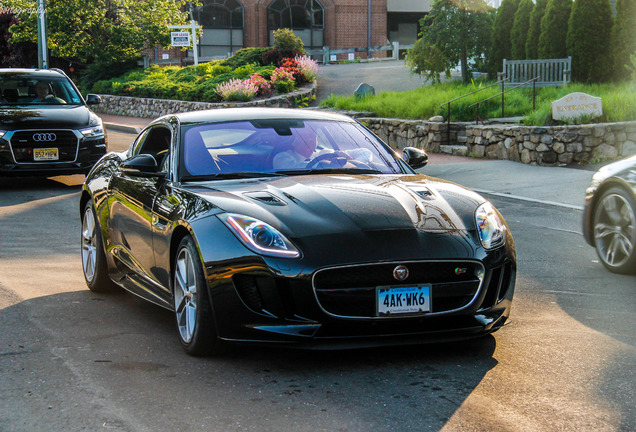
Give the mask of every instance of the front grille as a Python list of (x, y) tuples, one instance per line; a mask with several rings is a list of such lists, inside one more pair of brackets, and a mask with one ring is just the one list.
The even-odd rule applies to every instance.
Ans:
[[(13, 135), (10, 142), (14, 157), (18, 163), (40, 163), (34, 160), (34, 149), (43, 148), (58, 148), (59, 160), (49, 161), (42, 161), (43, 163), (60, 162), (71, 162), (75, 161), (77, 155), (79, 140), (73, 131), (69, 130), (25, 130), (21, 131), (16, 131)], [(35, 134), (45, 138), (45, 140), (37, 141), (34, 138)], [(50, 140), (51, 134), (55, 134), (55, 140)]]
[(404, 281), (397, 281), (392, 274), (398, 263), (378, 264), (336, 268), (322, 270), (316, 273), (313, 283), (317, 299), (324, 310), (333, 315), (349, 317), (377, 317), (377, 304), (376, 293), (377, 287), (396, 286), (411, 286), (427, 284), (431, 286), (431, 313), (440, 313), (460, 309), (469, 305), (477, 296), (481, 283), (478, 275), (483, 273), (483, 267), (479, 262), (461, 261), (432, 261), (428, 262), (418, 262), (404, 263), (409, 270), (409, 275)]

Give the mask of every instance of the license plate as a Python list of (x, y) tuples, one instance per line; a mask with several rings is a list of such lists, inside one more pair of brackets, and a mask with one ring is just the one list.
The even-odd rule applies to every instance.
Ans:
[(42, 161), (59, 160), (59, 153), (58, 148), (37, 148), (33, 150), (34, 161)]
[(378, 311), (378, 316), (384, 316), (402, 314), (425, 313), (431, 311), (430, 285), (420, 285), (422, 286), (400, 287), (377, 287)]

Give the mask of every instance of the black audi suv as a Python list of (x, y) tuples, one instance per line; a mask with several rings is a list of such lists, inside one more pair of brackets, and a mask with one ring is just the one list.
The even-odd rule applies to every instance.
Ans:
[(107, 152), (107, 139), (101, 119), (89, 109), (89, 105), (99, 104), (101, 100), (98, 95), (90, 94), (84, 99), (72, 81), (63, 71), (56, 69), (45, 70), (31, 69), (0, 69), (0, 176), (49, 176), (65, 174), (87, 173), (97, 160)]

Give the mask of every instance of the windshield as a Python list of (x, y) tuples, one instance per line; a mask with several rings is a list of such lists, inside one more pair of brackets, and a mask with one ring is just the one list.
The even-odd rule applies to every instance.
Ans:
[(320, 172), (381, 173), (389, 174), (402, 172), (400, 166), (391, 152), (374, 136), (359, 125), (349, 122), (308, 120), (271, 119), (273, 120), (244, 121), (193, 126), (185, 130), (182, 137), (183, 153), (182, 164), (184, 179), (210, 176), (221, 177), (238, 177), (238, 173), (252, 177), (254, 173), (269, 174), (294, 175)]
[(63, 77), (42, 77), (27, 75), (8, 74), (6, 75), (0, 75), (0, 106), (29, 105), (77, 105), (82, 103), (81, 98), (69, 80)]

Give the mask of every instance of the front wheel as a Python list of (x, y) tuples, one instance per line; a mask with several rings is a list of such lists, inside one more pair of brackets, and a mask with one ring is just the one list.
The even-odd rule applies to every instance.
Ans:
[(83, 272), (87, 286), (92, 291), (98, 293), (105, 293), (119, 290), (119, 287), (112, 281), (108, 275), (107, 264), (99, 225), (92, 202), (88, 201), (84, 207), (82, 218), (81, 245), (81, 253)]
[(613, 187), (604, 192), (599, 201), (594, 213), (594, 236), (596, 251), (604, 266), (609, 270), (616, 273), (626, 274), (636, 272), (636, 204), (633, 198), (622, 189), (617, 187)]
[(206, 290), (206, 283), (200, 258), (194, 240), (189, 235), (182, 239), (179, 245), (175, 256), (173, 277), (173, 290), (175, 317), (180, 341), (184, 349), (189, 354), (195, 356), (220, 353), (224, 350), (221, 342), (217, 337), (209, 299)]

